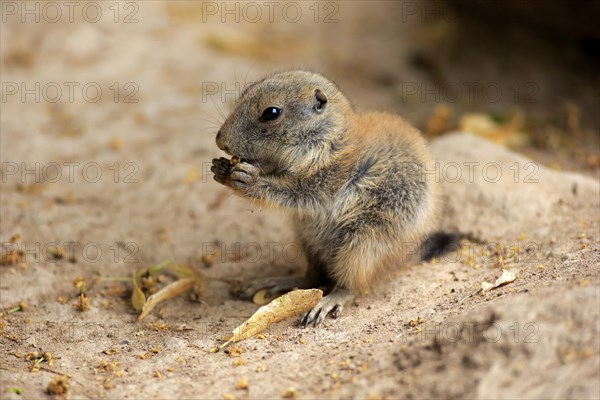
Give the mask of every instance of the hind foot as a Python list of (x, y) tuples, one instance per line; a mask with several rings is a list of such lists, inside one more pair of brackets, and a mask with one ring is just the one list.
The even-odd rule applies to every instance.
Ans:
[(324, 296), (315, 308), (308, 312), (301, 318), (300, 325), (304, 328), (310, 325), (317, 327), (330, 313), (333, 318), (337, 318), (341, 313), (345, 304), (353, 297), (349, 290), (339, 287), (335, 287), (328, 295)]
[(316, 287), (310, 280), (305, 277), (273, 277), (269, 278), (265, 278), (254, 281), (242, 289), (239, 295), (240, 298), (245, 299), (252, 300), (255, 294), (260, 291), (266, 289), (266, 293), (264, 294), (264, 298), (274, 298), (283, 293), (296, 289), (307, 289)]

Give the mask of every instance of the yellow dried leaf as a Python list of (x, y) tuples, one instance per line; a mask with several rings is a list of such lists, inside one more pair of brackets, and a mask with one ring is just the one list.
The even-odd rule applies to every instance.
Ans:
[(89, 298), (86, 297), (85, 294), (81, 293), (78, 298), (78, 300), (75, 305), (75, 307), (77, 310), (82, 312), (87, 311), (90, 309), (90, 303)]
[(268, 303), (274, 299), (274, 297), (267, 296), (268, 290), (269, 289), (263, 289), (258, 291), (254, 294), (254, 295), (252, 299), (253, 303), (259, 305), (264, 305)]
[(141, 281), (142, 271), (138, 269), (133, 275), (132, 283), (133, 287), (131, 298), (131, 304), (137, 312), (142, 310), (146, 301), (145, 295), (141, 289)]
[(249, 338), (261, 332), (271, 325), (282, 320), (299, 315), (315, 307), (319, 303), (324, 293), (319, 289), (308, 289), (306, 290), (295, 290), (278, 297), (268, 304), (259, 308), (247, 321), (232, 331), (233, 337), (227, 342), (220, 347), (222, 348), (231, 343), (238, 342)]
[(193, 293), (195, 297), (195, 301), (204, 298), (206, 290), (204, 277), (201, 273), (191, 266), (175, 264), (169, 267), (169, 272), (174, 275), (179, 279), (190, 278), (194, 279)]
[(186, 278), (175, 281), (149, 297), (143, 306), (142, 311), (138, 318), (138, 321), (143, 319), (157, 305), (167, 300), (178, 296), (190, 290), (195, 285), (195, 278)]
[(487, 291), (492, 290), (505, 285), (514, 281), (516, 278), (515, 274), (512, 271), (504, 269), (502, 273), (496, 280), (493, 285), (485, 281), (482, 283), (482, 287), (481, 291), (483, 295)]
[(139, 269), (134, 272), (132, 278), (132, 284), (133, 288), (131, 298), (131, 302), (134, 309), (138, 312), (142, 310), (146, 301), (146, 297), (142, 289), (144, 286), (144, 282), (146, 282), (146, 286), (148, 286), (148, 281), (151, 277), (155, 275), (167, 266), (172, 263), (172, 260), (168, 259), (150, 268), (151, 269), (145, 268)]

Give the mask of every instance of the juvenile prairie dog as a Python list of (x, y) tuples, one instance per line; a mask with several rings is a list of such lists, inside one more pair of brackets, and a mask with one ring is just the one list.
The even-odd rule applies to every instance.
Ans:
[(299, 70), (274, 74), (247, 87), (242, 93), (234, 110), (221, 127), (216, 138), (217, 146), (236, 159), (233, 163), (227, 158), (213, 159), (212, 171), (216, 181), (231, 188), (240, 195), (265, 205), (283, 208), (289, 212), (299, 242), (307, 258), (308, 266), (306, 276), (270, 278), (250, 284), (242, 291), (243, 297), (251, 297), (259, 290), (266, 288), (273, 294), (300, 288), (326, 287), (326, 294), (318, 305), (301, 319), (301, 324), (318, 326), (328, 314), (338, 317), (345, 303), (356, 293), (366, 291), (389, 272), (406, 261), (409, 251), (419, 247), (431, 229), (435, 213), (435, 179), (427, 179), (423, 171), (433, 169), (426, 143), (418, 131), (398, 116), (380, 112), (358, 113), (335, 85), (319, 74)]

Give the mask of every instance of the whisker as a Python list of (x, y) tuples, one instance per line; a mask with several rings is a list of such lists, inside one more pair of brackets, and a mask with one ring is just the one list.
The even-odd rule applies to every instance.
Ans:
[(237, 78), (236, 70), (236, 66), (234, 64), (233, 67), (234, 79), (237, 85), (239, 82)]
[(201, 119), (196, 119), (198, 120), (209, 123), (209, 124), (212, 128), (219, 129), (220, 127), (220, 125), (216, 124), (212, 121), (207, 119), (203, 119), (199, 118)]
[(199, 111), (203, 113), (211, 120), (206, 120), (217, 126), (221, 126), (224, 121), (219, 121), (219, 119), (205, 111), (201, 110)]
[(250, 67), (247, 71), (244, 78), (244, 85), (242, 89), (242, 90), (245, 89), (245, 88), (247, 84), (247, 79), (250, 72), (256, 63), (256, 61), (252, 63)]
[(226, 117), (222, 110), (220, 109), (218, 105), (212, 97), (211, 96), (211, 100), (214, 106), (219, 114), (222, 118), (223, 119), (222, 123), (224, 123), (226, 119)]

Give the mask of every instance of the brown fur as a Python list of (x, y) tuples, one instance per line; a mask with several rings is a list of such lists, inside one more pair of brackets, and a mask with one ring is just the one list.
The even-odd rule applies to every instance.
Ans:
[[(232, 115), (226, 120), (217, 137), (218, 147), (247, 161), (229, 170), (224, 159), (214, 161), (215, 180), (234, 188), (240, 194), (264, 205), (282, 207), (289, 210), (297, 234), (309, 261), (309, 276), (325, 276), (332, 286), (354, 291), (366, 291), (396, 266), (408, 260), (411, 252), (416, 252), (425, 234), (431, 230), (435, 215), (436, 183), (433, 177), (422, 175), (405, 166), (410, 165), (432, 171), (433, 165), (425, 141), (417, 130), (398, 116), (381, 112), (363, 113), (355, 112), (350, 103), (334, 84), (317, 74), (304, 71), (293, 71), (273, 75), (247, 89), (242, 95)], [(270, 106), (282, 107), (283, 112), (277, 120), (266, 123), (258, 121), (261, 111)], [(316, 89), (326, 94), (327, 102), (322, 113), (314, 111)]]

